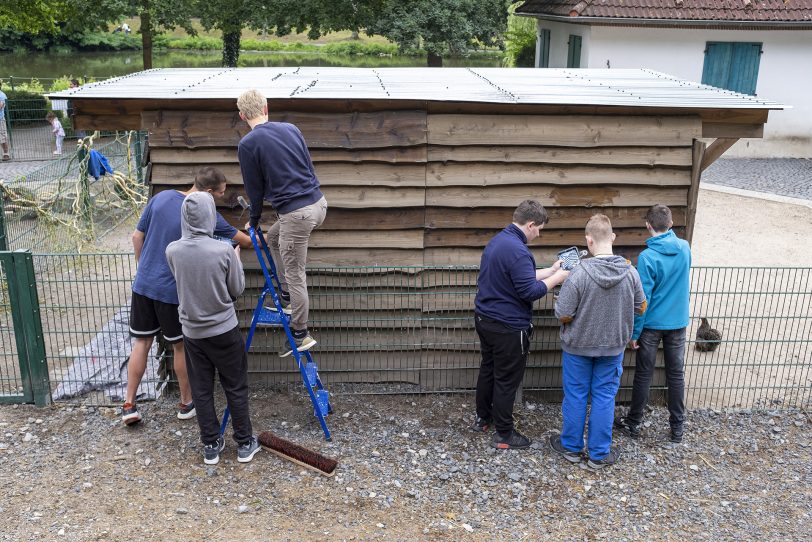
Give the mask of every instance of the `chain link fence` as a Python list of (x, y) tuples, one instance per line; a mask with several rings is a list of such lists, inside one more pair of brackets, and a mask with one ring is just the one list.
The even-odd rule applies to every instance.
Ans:
[[(325, 383), (332, 393), (430, 393), (474, 390), (479, 364), (478, 342), (473, 326), (472, 309), (476, 286), (476, 268), (321, 268), (309, 270), (312, 332), (320, 343), (313, 354)], [(691, 274), (692, 315), (686, 355), (686, 386), (688, 407), (785, 408), (808, 407), (812, 396), (812, 268), (697, 268)], [(103, 405), (122, 401), (129, 347), (128, 303), (135, 264), (132, 254), (35, 254), (36, 285), (53, 400)], [(540, 300), (535, 312), (535, 330), (524, 383), (525, 391), (537, 390), (550, 399), (561, 396), (561, 358), (557, 323), (552, 313), (552, 299)], [(278, 358), (284, 341), (281, 331), (266, 327), (257, 333), (249, 356), (249, 370), (254, 383), (300, 386), (299, 372), (290, 358)], [(157, 397), (171, 378), (166, 360), (154, 352), (140, 392), (142, 398)], [(249, 271), (247, 292), (237, 301), (241, 325), (247, 329), (261, 286), (261, 278)], [(696, 351), (696, 331), (703, 316), (723, 334), (717, 348), (711, 352)], [(4, 336), (0, 382), (15, 382), (15, 356)], [(629, 351), (624, 361), (625, 369), (619, 400), (627, 399), (633, 378), (634, 354)], [(663, 390), (664, 376), (661, 359), (654, 380), (654, 390)], [(0, 331), (14, 330), (0, 297), (0, 308), (4, 308)]]

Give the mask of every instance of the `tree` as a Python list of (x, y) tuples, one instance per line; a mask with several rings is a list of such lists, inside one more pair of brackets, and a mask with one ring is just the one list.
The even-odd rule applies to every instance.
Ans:
[(442, 57), (449, 55), (461, 55), (476, 47), (501, 45), (502, 36), (506, 29), (508, 1), (502, 0), (387, 0), (383, 10), (365, 27), (368, 35), (376, 34), (381, 35), (398, 44), (401, 49), (421, 46), (428, 54), (427, 62), (429, 66), (442, 66)]
[(218, 29), (222, 32), (223, 46), (222, 65), (228, 67), (236, 67), (239, 58), (241, 33), (244, 26), (249, 26), (249, 20), (251, 28), (262, 28), (265, 17), (266, 5), (274, 2), (264, 2), (260, 0), (200, 0), (197, 4), (197, 11), (201, 23), (207, 30)]
[(194, 7), (194, 0), (101, 0), (112, 5), (120, 5), (120, 16), (113, 20), (126, 16), (137, 16), (140, 20), (140, 31), (142, 38), (143, 69), (152, 69), (153, 43), (153, 35), (163, 30), (171, 30), (177, 27), (181, 27), (190, 35), (197, 35), (191, 24)]
[(17, 0), (0, 0), (0, 28), (7, 28), (23, 32), (34, 34), (45, 32), (54, 33), (58, 30), (57, 21), (63, 18), (65, 7), (64, 2), (56, 2), (44, 0), (30, 0), (22, 3)]

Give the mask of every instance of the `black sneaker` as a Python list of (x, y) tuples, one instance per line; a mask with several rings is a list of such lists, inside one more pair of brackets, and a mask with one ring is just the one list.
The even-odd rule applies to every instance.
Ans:
[(252, 436), (250, 441), (244, 444), (239, 445), (238, 450), (238, 457), (237, 461), (241, 463), (246, 463), (251, 461), (256, 453), (261, 449), (258, 440), (256, 436)]
[(514, 429), (508, 437), (503, 437), (497, 432), (493, 435), (492, 445), (494, 448), (502, 450), (507, 449), (524, 449), (529, 448), (532, 442), (529, 438), (523, 435)]
[(670, 432), (670, 436), (669, 438), (670, 442), (680, 444), (683, 440), (683, 436), (684, 434), (683, 427), (671, 427)]
[(215, 443), (204, 445), (203, 456), (204, 454), (204, 463), (207, 465), (215, 465), (219, 463), (221, 453), (225, 447), (224, 437), (220, 436)]
[(579, 452), (571, 451), (565, 448), (561, 442), (561, 438), (560, 434), (554, 434), (549, 436), (549, 444), (553, 451), (554, 451), (569, 462), (574, 463), (580, 463), (582, 459), (582, 454)]
[(143, 419), (137, 409), (136, 405), (131, 403), (125, 403), (122, 408), (122, 420), (124, 424), (128, 426), (137, 424)]
[(591, 469), (595, 470), (599, 470), (604, 468), (608, 466), (614, 465), (620, 457), (620, 453), (617, 448), (611, 447), (608, 455), (600, 460), (594, 460), (590, 458), (587, 463), (587, 466)]
[(470, 427), (471, 430), (475, 432), (480, 432), (482, 433), (487, 432), (491, 429), (492, 425), (492, 419), (485, 419), (477, 416), (474, 423)]
[(618, 429), (618, 431), (631, 438), (636, 439), (640, 437), (641, 431), (641, 425), (633, 423), (625, 416), (614, 419), (614, 427)]
[(186, 404), (180, 402), (178, 408), (177, 418), (183, 420), (190, 419), (196, 416), (196, 412), (195, 407), (193, 402)]

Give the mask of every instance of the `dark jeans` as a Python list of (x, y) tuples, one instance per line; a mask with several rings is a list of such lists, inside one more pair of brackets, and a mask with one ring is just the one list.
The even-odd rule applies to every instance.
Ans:
[(532, 334), (532, 327), (527, 330), (519, 331), (513, 330), (501, 323), (476, 313), (475, 324), (480, 341), (482, 360), (477, 383), (476, 400), (477, 415), (484, 419), (493, 419), (497, 431), (503, 436), (509, 436), (513, 429), (513, 407), (517, 390), (523, 378)]
[(244, 341), (238, 326), (218, 336), (202, 339), (192, 339), (184, 336), (187, 369), (203, 445), (216, 443), (219, 436), (220, 424), (214, 403), (214, 382), (215, 370), (219, 373), (220, 382), (226, 397), (232, 418), (233, 438), (239, 444), (246, 444), (252, 438), (252, 428), (249, 414), (247, 372), (247, 359)]
[(644, 409), (648, 401), (650, 385), (659, 344), (662, 339), (664, 352), (667, 390), (667, 404), (669, 412), (669, 422), (672, 428), (681, 428), (685, 420), (684, 387), (684, 362), (686, 329), (664, 330), (657, 330), (644, 328), (638, 340), (638, 349), (636, 355), (636, 362), (631, 406), (627, 418), (630, 423), (637, 424), (642, 422)]

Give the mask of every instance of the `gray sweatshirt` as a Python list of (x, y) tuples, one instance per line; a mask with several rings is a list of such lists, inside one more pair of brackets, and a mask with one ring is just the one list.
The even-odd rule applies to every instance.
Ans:
[(169, 244), (166, 250), (166, 256), (170, 269), (176, 280), (179, 300), (179, 314), (184, 336), (194, 339), (210, 338), (224, 333), (236, 327), (238, 322), (233, 302), (236, 297), (242, 294), (245, 285), (242, 264), (230, 244), (212, 238), (216, 220), (216, 207), (211, 194), (204, 192), (193, 192), (184, 199), (181, 210), (181, 239)]
[(638, 273), (627, 260), (620, 256), (586, 258), (573, 270), (563, 286), (555, 304), (555, 315), (561, 322), (561, 339), (564, 351), (571, 354), (590, 357), (603, 356), (615, 356), (623, 352), (632, 335), (635, 313), (642, 314), (646, 308), (646, 300)]

